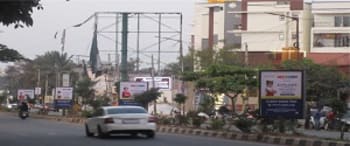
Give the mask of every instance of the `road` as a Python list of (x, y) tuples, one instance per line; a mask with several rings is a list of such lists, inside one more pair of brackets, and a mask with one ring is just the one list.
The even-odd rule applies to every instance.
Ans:
[[(313, 130), (297, 129), (298, 133), (301, 133), (308, 136), (312, 136), (322, 138), (339, 139), (340, 139), (340, 132), (338, 131), (334, 131), (318, 130)], [(350, 132), (344, 132), (344, 139), (346, 140), (350, 140)]]
[(112, 137), (107, 139), (89, 138), (85, 137), (83, 126), (75, 124), (60, 122), (29, 118), (25, 120), (20, 120), (19, 118), (9, 114), (0, 112), (0, 144), (6, 146), (97, 146), (95, 145), (102, 146), (122, 145), (133, 146), (214, 146), (212, 145), (219, 146), (271, 146), (271, 144), (263, 144), (251, 142), (237, 141), (214, 138), (203, 137), (171, 134), (157, 133), (156, 138), (154, 139), (148, 139), (141, 137), (128, 137), (124, 136)]

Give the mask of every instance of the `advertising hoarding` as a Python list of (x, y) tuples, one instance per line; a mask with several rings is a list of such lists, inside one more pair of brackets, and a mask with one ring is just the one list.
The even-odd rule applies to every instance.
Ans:
[(73, 88), (71, 87), (57, 87), (55, 91), (55, 99), (58, 100), (72, 100), (73, 96)]
[(275, 70), (273, 71), (260, 71), (260, 85), (259, 90), (260, 90), (259, 94), (260, 102), (260, 114), (262, 117), (273, 118), (287, 118), (298, 119), (303, 118), (304, 112), (304, 76), (303, 71), (293, 71)]
[[(160, 89), (161, 90), (171, 90), (172, 88), (172, 82), (171, 77), (154, 77), (155, 87)], [(136, 77), (135, 76), (134, 81), (139, 82), (148, 82), (149, 89), (153, 87), (152, 78), (153, 77)]]
[(120, 85), (120, 91), (119, 96), (120, 94), (120, 99), (125, 100), (134, 100), (135, 95), (140, 94), (148, 90), (147, 82), (121, 82)]
[(21, 101), (29, 99), (34, 99), (35, 95), (34, 97), (34, 90), (32, 89), (19, 89), (17, 92), (17, 98), (20, 102)]

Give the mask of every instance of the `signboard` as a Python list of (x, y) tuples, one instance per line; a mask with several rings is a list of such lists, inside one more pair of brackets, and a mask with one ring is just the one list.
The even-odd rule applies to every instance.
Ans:
[(35, 90), (35, 95), (41, 95), (41, 88), (40, 87), (36, 87)]
[(208, 3), (220, 3), (231, 2), (235, 2), (238, 0), (208, 0)]
[(267, 118), (285, 118), (298, 119), (303, 118), (304, 110), (304, 76), (303, 71), (291, 71), (278, 70), (274, 71), (260, 71), (260, 85), (259, 90), (260, 90), (259, 94), (260, 102), (260, 116)]
[(118, 105), (129, 105), (140, 106), (140, 104), (138, 102), (126, 100), (119, 100)]
[(125, 100), (134, 100), (134, 96), (138, 94), (140, 94), (148, 90), (147, 82), (121, 82), (120, 85), (120, 99)]
[[(160, 89), (161, 90), (171, 90), (172, 88), (172, 82), (171, 77), (154, 77), (155, 85), (155, 87)], [(147, 82), (150, 88), (154, 87), (153, 86), (152, 79), (152, 77), (136, 77), (133, 79), (137, 82)]]
[(55, 91), (55, 99), (58, 100), (72, 100), (73, 96), (73, 88), (71, 87), (57, 87)]
[(17, 98), (20, 102), (21, 101), (29, 99), (34, 99), (34, 90), (32, 89), (19, 89), (17, 92)]
[(56, 108), (68, 108), (72, 106), (72, 100), (54, 100), (55, 109)]
[(62, 76), (62, 86), (65, 87), (69, 87), (70, 86), (69, 82), (70, 84), (70, 77), (68, 73), (64, 73)]

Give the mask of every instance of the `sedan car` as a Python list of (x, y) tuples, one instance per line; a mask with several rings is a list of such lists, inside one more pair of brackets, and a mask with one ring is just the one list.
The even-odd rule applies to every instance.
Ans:
[(105, 106), (95, 110), (94, 114), (86, 120), (85, 125), (85, 132), (87, 137), (92, 137), (96, 133), (98, 137), (103, 138), (108, 136), (111, 134), (131, 134), (133, 137), (140, 133), (145, 135), (149, 138), (154, 138), (156, 129), (156, 118), (147, 113), (147, 112), (143, 107), (135, 106)]

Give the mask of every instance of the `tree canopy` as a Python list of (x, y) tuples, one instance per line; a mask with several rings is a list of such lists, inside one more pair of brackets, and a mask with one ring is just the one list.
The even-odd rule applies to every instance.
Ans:
[(13, 49), (8, 48), (6, 45), (0, 44), (0, 62), (12, 62), (20, 60), (25, 60), (25, 58), (17, 51)]
[(11, 24), (15, 24), (15, 28), (20, 27), (24, 27), (23, 25), (29, 26), (33, 26), (33, 21), (32, 17), (33, 11), (35, 8), (39, 10), (43, 8), (41, 4), (40, 5), (40, 0), (8, 0), (6, 1), (1, 1), (0, 4), (0, 21), (3, 25), (7, 26)]
[(347, 80), (336, 68), (322, 65), (318, 64), (315, 64), (312, 60), (308, 59), (302, 59), (304, 60), (297, 61), (289, 60), (282, 63), (282, 68), (285, 69), (293, 69), (304, 70), (305, 72), (307, 99), (308, 100), (312, 101), (319, 100), (324, 101), (330, 98), (334, 98), (337, 97), (337, 93), (338, 89), (343, 88), (347, 86), (349, 86), (343, 83), (348, 81)]

